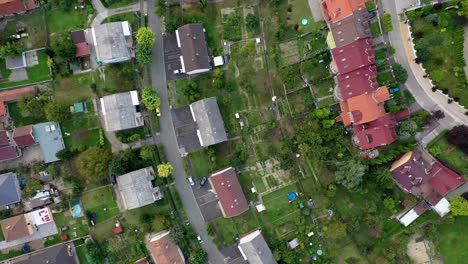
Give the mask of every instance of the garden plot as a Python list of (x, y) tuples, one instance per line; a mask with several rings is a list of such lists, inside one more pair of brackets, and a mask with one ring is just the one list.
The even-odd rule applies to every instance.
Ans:
[(23, 44), (26, 49), (33, 49), (42, 48), (47, 46), (48, 36), (47, 27), (45, 26), (46, 20), (44, 11), (45, 9), (40, 8), (16, 18), (13, 20), (8, 22), (3, 30), (0, 30), (0, 45), (4, 44), (3, 41), (12, 35), (17, 34), (16, 31), (17, 28), (24, 27), (25, 31), (29, 37), (20, 39), (19, 42)]
[(255, 174), (262, 179), (263, 184), (269, 189), (277, 188), (280, 185), (290, 183), (290, 172), (286, 171), (279, 168), (279, 163), (276, 159), (271, 159), (264, 162), (256, 162), (254, 166), (247, 167), (251, 173), (251, 174)]
[(221, 10), (222, 15), (222, 19), (223, 39), (230, 41), (237, 41), (242, 40), (242, 26), (243, 22), (242, 15), (242, 9), (236, 9), (226, 8)]
[(283, 61), (285, 66), (291, 65), (300, 62), (300, 58), (298, 46), (296, 40), (280, 43), (281, 57), (282, 55)]

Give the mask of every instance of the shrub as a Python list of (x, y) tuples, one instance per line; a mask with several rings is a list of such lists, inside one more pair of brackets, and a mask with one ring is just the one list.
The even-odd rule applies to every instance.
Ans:
[(294, 68), (292, 66), (288, 66), (288, 67), (283, 68), (280, 73), (281, 79), (282, 79), (284, 84), (289, 88), (293, 88), (298, 84), (299, 80), (298, 72), (296, 72)]
[(391, 14), (387, 13), (382, 16), (382, 23), (383, 31), (385, 32), (389, 32), (393, 30), (393, 26)]
[(429, 43), (434, 46), (439, 46), (441, 45), (443, 41), (443, 37), (439, 35), (437, 35), (429, 39)]
[(367, 10), (372, 11), (370, 10), (374, 10), (377, 6), (373, 0), (370, 0), (365, 3)]
[(123, 143), (128, 143), (140, 140), (146, 136), (145, 130), (142, 128), (136, 128), (134, 129), (124, 130), (116, 132), (116, 136), (119, 141)]
[(254, 14), (249, 13), (246, 17), (246, 24), (247, 28), (251, 31), (256, 32), (260, 29), (260, 21), (259, 17), (254, 15)]
[(454, 145), (460, 148), (461, 151), (468, 155), (468, 127), (465, 125), (461, 125), (455, 127), (451, 130), (445, 135), (447, 140), (450, 144)]
[(378, 22), (373, 22), (371, 25), (371, 31), (373, 36), (376, 37), (377, 37), (381, 36), (381, 32)]
[(393, 69), (396, 81), (401, 84), (404, 84), (408, 78), (408, 74), (405, 68), (403, 68), (401, 64), (396, 63), (393, 65)]

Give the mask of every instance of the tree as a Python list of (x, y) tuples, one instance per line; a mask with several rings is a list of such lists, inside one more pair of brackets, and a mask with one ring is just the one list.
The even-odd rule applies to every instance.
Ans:
[(159, 164), (157, 167), (158, 172), (158, 176), (163, 177), (168, 177), (172, 174), (174, 170), (173, 166), (169, 163), (162, 163), (164, 164)]
[(165, 15), (166, 14), (167, 6), (166, 1), (164, 0), (157, 0), (156, 4), (156, 9), (155, 14), (156, 14), (161, 17)]
[(207, 262), (208, 260), (208, 254), (202, 249), (201, 249), (194, 252), (190, 255), (190, 263), (195, 264), (203, 264)]
[(408, 78), (408, 74), (405, 68), (403, 68), (401, 64), (395, 63), (393, 66), (393, 70), (395, 77), (396, 81), (401, 84), (404, 84)]
[(243, 57), (247, 57), (254, 56), (256, 53), (255, 43), (253, 41), (249, 41), (243, 45), (241, 49), (240, 54)]
[(359, 161), (355, 160), (351, 160), (343, 166), (339, 167), (335, 174), (337, 182), (341, 184), (348, 189), (352, 189), (359, 185), (369, 166), (363, 164)]
[(453, 215), (460, 216), (468, 216), (468, 200), (467, 200), (463, 197), (459, 195), (451, 198), (450, 199), (450, 210), (452, 211)]
[(399, 139), (404, 140), (406, 140), (414, 136), (416, 133), (418, 129), (417, 123), (411, 120), (402, 121), (398, 129), (398, 135)]
[(143, 27), (139, 28), (137, 33), (136, 36), (137, 44), (147, 49), (150, 49), (153, 45), (155, 41), (155, 35), (153, 31), (148, 27)]
[(155, 109), (160, 106), (161, 101), (158, 95), (157, 91), (150, 86), (147, 86), (143, 88), (142, 100), (146, 107), (150, 109)]
[(460, 125), (455, 127), (446, 134), (446, 138), (449, 143), (456, 146), (463, 152), (467, 155), (468, 155), (468, 126), (464, 125)]
[(282, 79), (284, 84), (289, 88), (294, 88), (297, 84), (299, 81), (298, 73), (295, 70), (292, 66), (290, 66), (283, 68), (280, 72), (281, 79)]
[(201, 94), (201, 90), (198, 83), (190, 79), (184, 79), (180, 80), (180, 86), (183, 94), (187, 97), (189, 101), (196, 101), (200, 98)]
[(75, 153), (69, 149), (62, 149), (56, 153), (56, 157), (60, 159), (61, 160), (69, 160), (75, 156)]
[(30, 198), (34, 196), (37, 190), (41, 190), (43, 186), (39, 180), (33, 179), (31, 178), (27, 183), (25, 188), (23, 192), (23, 197), (26, 198)]
[(17, 56), (21, 55), (24, 50), (24, 48), (19, 46), (20, 45), (16, 42), (8, 42), (5, 44), (0, 46), (0, 57), (4, 58), (8, 56), (15, 57), (19, 57)]
[(170, 241), (177, 245), (178, 245), (184, 242), (185, 240), (185, 234), (186, 232), (185, 227), (178, 223), (175, 223), (170, 229)]
[(142, 147), (140, 151), (140, 157), (144, 160), (151, 160), (153, 157), (153, 150), (151, 146), (146, 145)]
[(328, 129), (326, 128), (330, 128), (335, 124), (335, 120), (333, 119), (326, 119), (328, 120), (323, 120), (321, 121), (322, 125), (323, 128)]
[(255, 14), (249, 13), (246, 17), (246, 25), (249, 30), (255, 32), (259, 30), (260, 26), (260, 21), (259, 17), (254, 15)]
[(60, 123), (64, 121), (70, 119), (71, 115), (69, 107), (56, 101), (50, 101), (45, 107), (44, 109), (47, 120), (52, 121), (54, 121)]
[(337, 221), (332, 223), (328, 226), (328, 231), (327, 229), (328, 234), (332, 239), (337, 240), (341, 239), (345, 237), (347, 233), (346, 229), (347, 227), (347, 225), (341, 222)]
[(93, 263), (100, 264), (102, 264), (106, 262), (107, 261), (105, 261), (108, 255), (108, 251), (107, 244), (102, 244), (89, 242), (84, 244), (87, 255), (93, 260)]
[(327, 119), (331, 113), (330, 109), (326, 108), (317, 108), (313, 110), (313, 111), (310, 115), (311, 118), (316, 119), (322, 120), (323, 119)]
[(393, 212), (395, 209), (395, 201), (394, 199), (390, 197), (386, 197), (383, 201), (384, 207)]
[(385, 13), (382, 17), (382, 23), (383, 31), (385, 32), (389, 32), (393, 30), (393, 25), (391, 15), (390, 13)]
[(121, 175), (131, 171), (137, 168), (135, 165), (137, 160), (139, 160), (138, 152), (134, 150), (129, 148), (124, 150), (120, 152), (118, 156), (113, 157), (111, 162), (110, 163), (110, 172), (116, 175)]
[(21, 110), (22, 115), (32, 117), (36, 119), (45, 119), (45, 114), (44, 109), (47, 104), (50, 100), (44, 96), (40, 96), (37, 100), (34, 96), (24, 96), (22, 97), (21, 97), (18, 104)]
[(98, 181), (106, 177), (109, 169), (109, 164), (112, 158), (111, 151), (104, 149), (95, 146), (89, 148), (85, 151), (79, 154), (75, 162), (78, 171), (83, 178), (92, 182)]
[(166, 230), (169, 228), (171, 223), (169, 219), (165, 216), (158, 216), (153, 220), (152, 225), (152, 231), (157, 232), (161, 231)]
[(62, 58), (62, 59), (66, 61), (71, 60), (75, 58), (76, 51), (76, 47), (72, 40), (71, 35), (69, 32), (61, 32), (54, 35), (53, 35), (51, 43), (51, 47), (55, 54)]
[(138, 63), (143, 66), (149, 65), (152, 63), (153, 59), (151, 50), (143, 47), (141, 46), (137, 46), (136, 51), (136, 58)]

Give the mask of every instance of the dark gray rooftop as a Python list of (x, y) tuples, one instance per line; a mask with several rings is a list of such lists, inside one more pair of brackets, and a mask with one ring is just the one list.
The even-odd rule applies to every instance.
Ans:
[(188, 73), (201, 69), (211, 69), (207, 43), (203, 26), (202, 24), (187, 24), (177, 29), (176, 33), (179, 37), (180, 40), (181, 52), (184, 60), (185, 70)]
[(105, 125), (105, 129), (108, 131), (116, 131), (134, 128), (139, 127), (144, 125), (144, 121), (142, 115), (141, 117), (141, 112), (137, 111), (137, 109), (140, 105), (137, 92), (132, 90), (131, 92), (127, 92), (109, 95), (104, 97), (100, 100), (102, 112), (104, 117)]
[(21, 199), (21, 193), (20, 193), (18, 180), (15, 173), (10, 172), (0, 175), (0, 206), (4, 206), (15, 203), (19, 202)]
[(71, 256), (69, 256), (67, 247), (70, 245), (73, 247), (72, 243), (69, 244), (64, 244), (57, 246), (49, 248), (46, 250), (39, 253), (33, 253), (30, 258), (16, 263), (19, 264), (40, 264), (44, 263), (53, 264), (79, 264), (76, 262), (75, 253)]

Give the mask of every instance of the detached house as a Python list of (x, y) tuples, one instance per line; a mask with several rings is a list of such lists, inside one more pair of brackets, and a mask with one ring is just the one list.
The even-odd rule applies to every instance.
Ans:
[(16, 173), (8, 172), (10, 173), (1, 174), (0, 177), (0, 207), (6, 206), (17, 203), (21, 201), (21, 193), (19, 188), (19, 184)]
[(140, 127), (144, 125), (144, 120), (142, 116), (138, 95), (137, 91), (131, 91), (129, 92), (119, 93), (106, 96), (100, 99), (101, 109), (102, 114), (104, 118), (104, 127), (106, 131), (117, 131), (135, 128)]
[(0, 0), (0, 18), (4, 18), (4, 17), (22, 14), (26, 13), (28, 11), (39, 7), (39, 2), (34, 0)]
[(105, 64), (124, 62), (130, 60), (134, 57), (132, 33), (130, 25), (128, 21), (124, 21), (122, 22), (115, 22), (102, 24), (92, 28), (91, 30), (92, 38), (94, 43), (97, 60)]
[(178, 246), (170, 241), (170, 231), (162, 231), (157, 233), (150, 237), (147, 243), (147, 247), (155, 264), (185, 264), (185, 259), (181, 250)]
[(212, 69), (211, 65), (211, 61), (209, 56), (208, 47), (205, 34), (205, 30), (202, 24), (187, 24), (177, 29), (176, 32), (177, 44), (181, 51), (180, 61), (181, 61), (182, 72), (191, 75), (199, 74), (208, 72)]
[(275, 264), (277, 263), (273, 256), (273, 255), (260, 230), (258, 229), (248, 234), (243, 236), (239, 240), (238, 247), (244, 259), (248, 261), (248, 263), (253, 264)]
[(75, 31), (71, 32), (72, 40), (76, 47), (76, 51), (75, 56), (77, 58), (90, 56), (90, 53), (89, 46), (86, 39), (86, 32), (83, 30), (77, 30), (79, 31)]

